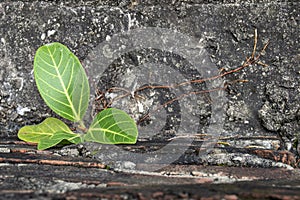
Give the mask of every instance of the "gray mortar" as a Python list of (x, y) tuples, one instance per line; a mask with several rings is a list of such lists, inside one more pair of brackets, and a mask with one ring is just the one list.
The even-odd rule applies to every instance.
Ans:
[[(217, 1), (210, 2), (193, 0), (181, 1), (160, 1), (150, 0), (131, 7), (128, 1), (64, 1), (60, 3), (55, 3), (51, 1), (5, 1), (0, 4), (0, 92), (0, 136), (15, 137), (19, 128), (25, 125), (38, 123), (49, 116), (56, 116), (44, 103), (38, 93), (33, 79), (32, 66), (35, 52), (38, 47), (49, 42), (58, 41), (66, 45), (83, 61), (93, 47), (117, 33), (140, 27), (156, 27), (173, 29), (196, 38), (201, 41), (211, 56), (212, 62), (220, 69), (230, 70), (240, 65), (252, 53), (254, 28), (258, 28), (258, 47), (262, 48), (264, 42), (270, 39), (271, 43), (261, 61), (270, 66), (264, 67), (255, 65), (235, 74), (226, 77), (225, 81), (229, 82), (238, 79), (248, 79), (248, 83), (238, 83), (229, 85), (227, 93), (228, 102), (225, 108), (226, 115), (222, 137), (263, 136), (277, 136), (282, 148), (295, 152), (300, 149), (298, 143), (300, 132), (299, 81), (300, 69), (299, 64), (300, 58), (299, 49), (299, 3), (291, 1), (280, 1), (276, 2), (267, 0), (255, 4), (250, 1), (225, 1), (221, 3)], [(270, 142), (249, 140), (242, 145), (247, 146), (257, 142), (267, 149), (277, 148)], [(96, 144), (85, 144), (87, 149), (92, 149)], [(227, 141), (233, 146), (240, 143), (234, 141)]]

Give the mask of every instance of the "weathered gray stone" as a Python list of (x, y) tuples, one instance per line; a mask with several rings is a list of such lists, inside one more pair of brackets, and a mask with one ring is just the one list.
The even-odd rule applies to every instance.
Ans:
[[(58, 41), (66, 45), (83, 61), (88, 55), (99, 43), (110, 40), (115, 34), (141, 27), (156, 27), (176, 30), (181, 33), (198, 39), (209, 54), (212, 62), (220, 69), (230, 70), (236, 68), (252, 53), (253, 46), (254, 28), (258, 29), (258, 49), (262, 48), (264, 44), (269, 38), (271, 42), (262, 58), (262, 62), (267, 63), (268, 67), (256, 65), (225, 77), (224, 82), (229, 82), (244, 78), (249, 82), (229, 84), (226, 95), (228, 99), (225, 113), (222, 137), (250, 137), (278, 136), (278, 140), (283, 141), (280, 148), (296, 150), (299, 141), (299, 77), (300, 73), (299, 62), (299, 4), (295, 1), (262, 1), (258, 4), (251, 1), (200, 1), (195, 0), (179, 1), (156, 1), (151, 1), (132, 3), (128, 1), (66, 1), (59, 3), (48, 1), (5, 1), (0, 4), (0, 89), (0, 120), (1, 136), (15, 137), (19, 128), (25, 125), (37, 123), (49, 116), (56, 116), (45, 104), (39, 95), (33, 77), (33, 61), (35, 52), (38, 47), (49, 42)], [(207, 126), (207, 119), (210, 115), (208, 108), (197, 112), (203, 114), (202, 124)], [(119, 59), (125, 63), (135, 61), (128, 58)], [(260, 142), (267, 149), (273, 146), (269, 141), (266, 145)], [(235, 146), (237, 142), (228, 140), (231, 146)], [(165, 139), (175, 136), (172, 131)], [(250, 145), (254, 141), (250, 140), (246, 145)], [(199, 104), (204, 106), (206, 101)]]

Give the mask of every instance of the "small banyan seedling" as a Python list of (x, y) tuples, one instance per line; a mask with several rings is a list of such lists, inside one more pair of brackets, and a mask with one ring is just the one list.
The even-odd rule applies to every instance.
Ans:
[(87, 141), (96, 142), (106, 144), (132, 144), (136, 143), (138, 135), (137, 127), (135, 122), (128, 114), (121, 110), (114, 108), (107, 108), (98, 113), (94, 118), (89, 128), (86, 128), (83, 119), (88, 107), (90, 94), (90, 89), (86, 73), (77, 57), (65, 46), (57, 42), (54, 42), (40, 47), (37, 51), (34, 60), (34, 76), (38, 90), (46, 104), (57, 114), (62, 117), (78, 124), (78, 128), (83, 133), (75, 133), (62, 121), (56, 118), (50, 117), (46, 119), (41, 123), (37, 125), (24, 126), (19, 130), (18, 135), (19, 139), (27, 142), (36, 143), (39, 150), (43, 150), (54, 146), (58, 144), (63, 144), (67, 142), (76, 144)]

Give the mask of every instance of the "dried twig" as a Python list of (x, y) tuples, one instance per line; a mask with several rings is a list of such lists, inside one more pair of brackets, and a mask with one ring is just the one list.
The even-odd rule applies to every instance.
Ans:
[(57, 160), (44, 159), (40, 159), (32, 158), (33, 159), (28, 158), (24, 159), (20, 158), (0, 157), (0, 163), (18, 163), (37, 164), (51, 165), (64, 166), (73, 166), (80, 167), (93, 168), (97, 168), (106, 169), (107, 167), (107, 166), (101, 163), (93, 162), (73, 161)]
[[(166, 89), (175, 88), (186, 85), (189, 85), (193, 83), (202, 83), (208, 81), (212, 81), (237, 72), (241, 70), (254, 64), (258, 64), (264, 66), (268, 66), (259, 60), (261, 56), (262, 56), (266, 49), (269, 44), (269, 41), (265, 44), (260, 52), (256, 56), (257, 44), (258, 37), (257, 34), (257, 29), (255, 29), (254, 34), (254, 41), (253, 50), (251, 56), (251, 57), (246, 58), (242, 65), (236, 68), (226, 72), (224, 72), (218, 75), (206, 78), (187, 81), (178, 84), (170, 85), (157, 85), (159, 86), (151, 85), (143, 86), (139, 88), (138, 88), (133, 92), (131, 92), (125, 89), (119, 88), (117, 88), (118, 90), (125, 91), (126, 93), (117, 97), (113, 99), (108, 103), (107, 102), (106, 106), (110, 106), (113, 102), (133, 94), (135, 94), (140, 91), (142, 91), (146, 89)], [(187, 96), (201, 94), (226, 89), (227, 84), (224, 87), (220, 88), (214, 88), (209, 90), (195, 91), (186, 93), (179, 96), (167, 102), (155, 109), (150, 112), (152, 112), (156, 111), (160, 108), (172, 103)], [(149, 117), (150, 113), (147, 113), (144, 117), (137, 122), (138, 123), (139, 123)], [(247, 80), (236, 80), (236, 82), (247, 82)], [(111, 88), (109, 91), (115, 90), (116, 88)]]

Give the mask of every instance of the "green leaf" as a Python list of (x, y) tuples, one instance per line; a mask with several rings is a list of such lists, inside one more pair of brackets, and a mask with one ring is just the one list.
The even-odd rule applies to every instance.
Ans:
[(71, 143), (77, 144), (81, 142), (81, 138), (80, 135), (72, 133), (60, 132), (56, 132), (51, 136), (47, 138), (43, 139), (40, 140), (38, 144), (38, 150), (43, 150), (54, 146), (60, 143), (64, 140), (66, 140)]
[(38, 143), (38, 149), (45, 149), (55, 145), (59, 143), (63, 140), (67, 140), (72, 143), (77, 143), (81, 142), (81, 138), (79, 134), (77, 134), (73, 133), (65, 123), (58, 119), (51, 117), (46, 119), (41, 123), (37, 125), (26, 126), (21, 128), (18, 133), (18, 137), (22, 140), (27, 142)]
[(87, 109), (89, 100), (90, 90), (87, 78), (84, 69), (83, 69), (79, 60), (67, 47), (59, 43), (55, 42), (55, 43), (48, 44), (41, 47), (37, 50), (34, 60), (34, 74), (36, 83), (39, 91), (46, 104), (57, 114), (65, 118), (76, 122), (82, 119)]
[(125, 112), (121, 110), (113, 108), (109, 108), (104, 110), (97, 114), (88, 131), (84, 138), (85, 141), (90, 141), (107, 144), (121, 144), (119, 143), (128, 144), (132, 144), (136, 143), (138, 132), (137, 127), (133, 119)]

